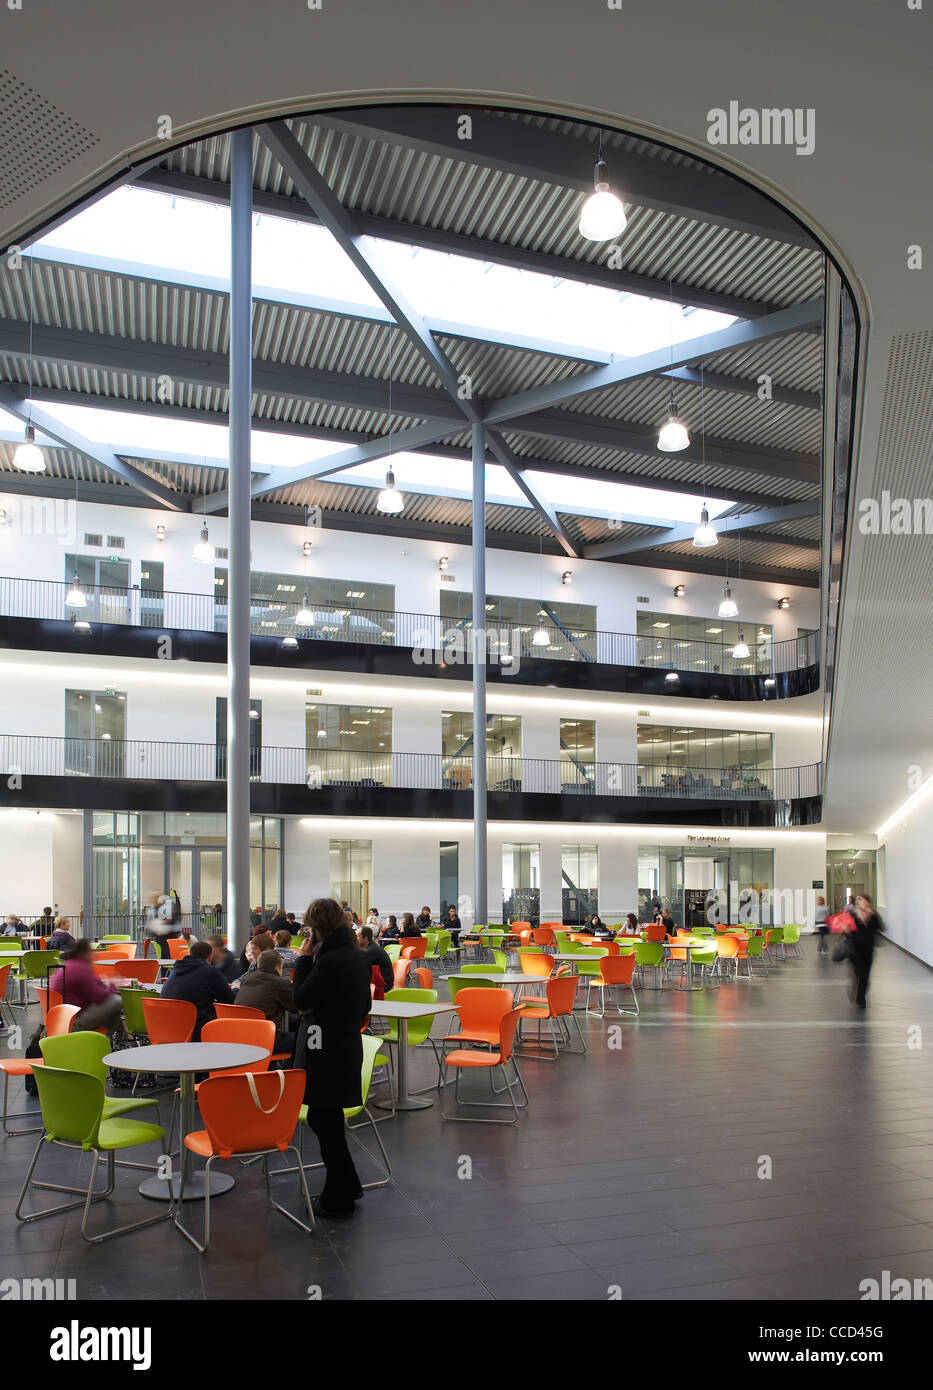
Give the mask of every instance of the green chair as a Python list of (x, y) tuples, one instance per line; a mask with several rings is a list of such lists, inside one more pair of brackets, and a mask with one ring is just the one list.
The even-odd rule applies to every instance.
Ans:
[[(113, 1050), (108, 1038), (92, 1030), (42, 1038), (39, 1045), (45, 1063), (53, 1068), (94, 1076), (106, 1087), (108, 1068), (102, 1058)], [(105, 1095), (101, 1118), (108, 1120), (158, 1105), (155, 1099), (137, 1099), (110, 1097)], [(150, 1165), (131, 1164), (126, 1166), (142, 1167)]]
[(21, 954), (24, 948), (21, 941), (15, 937), (0, 938), (0, 953), (6, 953)]
[[(431, 1035), (435, 1015), (431, 1014), (408, 1019), (407, 1041), (410, 1048), (430, 1043), (439, 1068), (440, 1064), (435, 1043)], [(385, 997), (386, 1001), (438, 1003), (438, 992), (434, 989), (403, 988), (386, 991)], [(399, 1020), (390, 1018), (387, 1033), (378, 1035), (380, 1043), (399, 1043)]]
[(426, 948), (424, 957), (422, 959), (425, 961), (441, 961), (443, 953), (440, 949), (441, 937), (442, 933), (436, 930), (427, 930), (425, 934), (426, 938)]
[(20, 968), (12, 977), (20, 984), (22, 991), (20, 1001), (11, 1005), (15, 1008), (28, 1008), (31, 1002), (25, 992), (30, 982), (45, 982), (48, 972), (59, 964), (60, 954), (57, 950), (38, 951), (25, 951), (20, 958)]
[(786, 952), (783, 945), (785, 927), (772, 927), (767, 929), (768, 937), (768, 945), (765, 949), (769, 962), (773, 964), (774, 959), (771, 953), (778, 947), (781, 947), (782, 953), (782, 959), (786, 958)]
[(299, 935), (293, 935), (291, 939), (290, 948), (294, 950), (300, 949), (304, 942), (304, 938)]
[(641, 943), (636, 944), (635, 951), (636, 963), (641, 983), (644, 984), (644, 968), (654, 969), (659, 983), (649, 988), (656, 988), (663, 989), (663, 971), (665, 967), (664, 943)]
[(157, 992), (147, 991), (138, 988), (126, 987), (120, 990), (123, 1015), (127, 1034), (132, 1038), (144, 1037), (148, 1038), (148, 1032), (143, 1009), (143, 999), (148, 993), (150, 997), (158, 997)]
[(450, 992), (450, 997), (452, 1008), (456, 1007), (456, 997), (460, 990), (466, 988), (500, 988), (494, 979), (481, 976), (475, 976), (466, 977), (462, 975), (446, 977)]
[(489, 976), (507, 973), (505, 967), (497, 964), (491, 965), (480, 963), (463, 964), (460, 968), (461, 975), (477, 975)]
[[(690, 954), (690, 967), (700, 967), (702, 981), (716, 979), (717, 987), (721, 984), (721, 978), (717, 971), (714, 977), (714, 970), (718, 955), (714, 941), (710, 941), (709, 945), (693, 949)], [(684, 972), (686, 975), (686, 962), (683, 962)]]
[(385, 945), (385, 950), (393, 965), (397, 964), (400, 956), (401, 947), (400, 943), (394, 943), (390, 942)]
[(801, 927), (799, 924), (784, 924), (781, 943), (782, 947), (783, 956), (786, 960), (787, 951), (787, 947), (792, 945), (796, 957), (802, 957), (802, 950), (800, 945)]
[(747, 957), (750, 976), (754, 973), (752, 968), (753, 962), (760, 963), (763, 973), (767, 974), (768, 967), (764, 958), (764, 935), (751, 935), (747, 943)]
[(99, 938), (102, 943), (123, 943), (130, 942), (134, 939), (129, 935), (106, 935)]
[[(91, 1236), (87, 1230), (91, 1204), (111, 1196), (115, 1187), (115, 1151), (163, 1141), (164, 1127), (129, 1118), (104, 1118), (105, 1089), (98, 1077), (42, 1065), (34, 1070), (45, 1131), (38, 1141), (14, 1212), (18, 1220), (28, 1222), (84, 1207), (80, 1234), (90, 1244), (97, 1244), (114, 1237), (171, 1218), (173, 1206), (167, 1203), (165, 1210), (140, 1222), (122, 1226)], [(23, 1215), (22, 1210), (40, 1154), (47, 1143), (92, 1153), (93, 1157), (88, 1185), (82, 1199)], [(104, 1155), (107, 1161), (107, 1187), (102, 1191), (93, 1190), (98, 1166)]]

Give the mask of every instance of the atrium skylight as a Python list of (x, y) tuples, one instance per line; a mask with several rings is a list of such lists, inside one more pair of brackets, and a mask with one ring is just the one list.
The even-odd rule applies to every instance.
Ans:
[[(618, 357), (638, 355), (727, 326), (735, 320), (728, 315), (585, 284), (408, 245), (378, 241), (377, 253), (421, 314), (509, 334), (569, 344)], [(36, 253), (53, 248), (165, 270), (225, 279), (229, 276), (229, 212), (228, 208), (127, 186), (112, 193), (57, 228), (36, 244)], [(379, 318), (384, 312), (379, 300), (327, 231), (318, 225), (257, 213), (253, 233), (253, 277), (257, 289), (321, 296), (379, 309)]]

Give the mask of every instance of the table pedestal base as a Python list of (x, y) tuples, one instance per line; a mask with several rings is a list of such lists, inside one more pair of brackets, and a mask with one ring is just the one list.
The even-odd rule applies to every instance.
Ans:
[(419, 1110), (432, 1107), (434, 1102), (430, 1100), (419, 1099), (412, 1096), (406, 1096), (405, 1098), (396, 1100), (380, 1100), (373, 1102), (374, 1107), (383, 1110), (393, 1111), (391, 1110), (402, 1111)]
[[(142, 1196), (158, 1201), (174, 1201), (178, 1194), (179, 1181), (178, 1177), (170, 1179), (153, 1177), (146, 1180), (139, 1185), (138, 1191)], [(205, 1175), (203, 1171), (197, 1171), (186, 1181), (185, 1200), (203, 1200), (205, 1195)], [(231, 1190), (235, 1185), (235, 1180), (231, 1175), (213, 1170), (210, 1176), (210, 1194), (212, 1198)]]

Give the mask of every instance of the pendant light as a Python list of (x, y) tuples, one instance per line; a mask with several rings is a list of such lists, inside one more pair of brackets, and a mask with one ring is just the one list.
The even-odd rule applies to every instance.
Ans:
[(386, 474), (385, 487), (378, 492), (376, 503), (377, 510), (385, 514), (392, 515), (400, 514), (404, 510), (405, 500), (404, 495), (396, 488), (394, 473), (390, 468)]
[(624, 207), (620, 198), (610, 190), (607, 165), (602, 154), (602, 132), (600, 132), (597, 161), (594, 176), (594, 192), (587, 198), (582, 207), (579, 225), (580, 235), (586, 239), (597, 242), (605, 242), (619, 235), (625, 228), (627, 220)]
[[(694, 534), (693, 545), (697, 548), (710, 548), (718, 544), (718, 534), (710, 523), (708, 510), (705, 501), (700, 514), (700, 523)], [(703, 368), (701, 363), (701, 463), (704, 493), (705, 495), (705, 418)]]
[(308, 595), (305, 593), (302, 607), (296, 615), (295, 619), (296, 625), (309, 626), (314, 623), (314, 615), (308, 606)]
[(33, 287), (33, 258), (29, 257), (29, 349), (27, 363), (27, 391), (28, 411), (24, 442), (16, 448), (13, 458), (14, 466), (20, 471), (31, 474), (40, 474), (45, 472), (47, 467), (45, 457), (35, 442), (35, 430), (31, 423), (31, 390), (34, 304)]
[(732, 596), (730, 584), (726, 583), (723, 590), (723, 598), (719, 606), (718, 615), (721, 618), (733, 618), (738, 616), (738, 607)]
[(700, 515), (700, 523), (694, 534), (693, 545), (697, 548), (709, 548), (718, 544), (718, 535), (709, 522), (708, 508), (704, 505)]
[[(690, 445), (690, 437), (684, 422), (677, 416), (674, 398), (674, 388), (672, 379), (669, 411), (667, 419), (660, 429), (657, 442), (658, 450), (665, 452), (681, 452)], [(673, 371), (673, 291), (672, 282), (673, 268), (671, 243), (672, 215), (669, 215), (668, 224), (669, 309), (669, 331), (671, 362), (671, 368)]]
[(77, 575), (75, 575), (72, 587), (65, 596), (65, 606), (72, 609), (77, 610), (86, 608), (87, 604), (87, 599)]
[(195, 544), (192, 553), (192, 560), (196, 563), (213, 565), (216, 560), (216, 553), (214, 547), (210, 542), (208, 528), (206, 524), (201, 527), (200, 540)]
[(296, 637), (292, 635), (287, 635), (282, 640), (282, 647), (285, 649), (297, 649), (299, 645)]
[(550, 645), (550, 637), (541, 620), (539, 624), (532, 637), (532, 645), (538, 647), (545, 647)]
[(750, 655), (749, 648), (744, 638), (744, 633), (740, 627), (737, 641), (731, 653), (733, 658), (737, 660), (747, 659)]
[[(394, 474), (390, 465), (386, 474), (385, 485), (378, 493), (376, 501), (377, 511), (387, 515), (398, 515), (404, 510), (405, 496), (396, 488)], [(387, 326), (389, 340), (388, 403), (389, 433), (389, 443), (391, 447), (392, 425), (392, 394), (395, 342), (392, 324)]]
[(90, 623), (85, 619), (75, 617), (73, 621), (73, 628), (75, 632), (85, 633), (90, 632)]

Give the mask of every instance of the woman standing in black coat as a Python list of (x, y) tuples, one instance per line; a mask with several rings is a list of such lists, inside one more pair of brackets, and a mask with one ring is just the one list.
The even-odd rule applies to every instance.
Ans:
[(848, 954), (854, 977), (854, 1002), (858, 1008), (867, 1007), (867, 990), (872, 965), (876, 932), (885, 930), (883, 924), (873, 905), (870, 897), (863, 894), (856, 897), (851, 914), (854, 925), (848, 937)]
[(305, 1098), (308, 1108), (308, 1123), (318, 1139), (326, 1176), (318, 1204), (322, 1214), (328, 1216), (353, 1215), (355, 1202), (363, 1191), (347, 1145), (343, 1108), (362, 1104), (361, 1077), (363, 1050), (360, 1030), (371, 1006), (371, 967), (346, 920), (345, 911), (333, 899), (317, 899), (310, 904), (304, 920), (311, 933), (299, 952), (293, 975), (293, 998), (301, 1012), (294, 1063), (308, 1074)]

